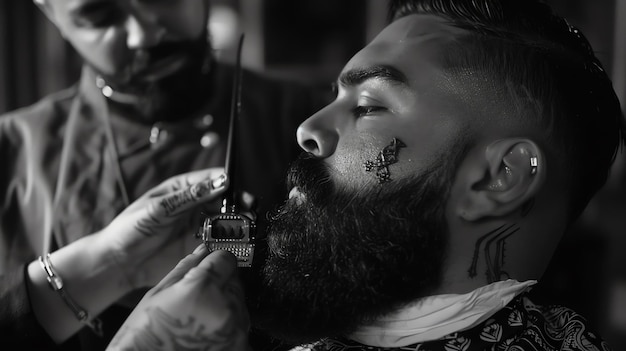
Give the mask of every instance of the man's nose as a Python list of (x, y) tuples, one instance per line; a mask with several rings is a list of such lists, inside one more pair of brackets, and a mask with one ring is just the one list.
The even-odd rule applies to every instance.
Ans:
[(143, 49), (155, 46), (160, 42), (165, 34), (165, 28), (159, 25), (156, 20), (152, 20), (144, 16), (140, 17), (135, 15), (129, 15), (125, 24), (127, 35), (127, 39), (126, 39), (128, 48), (133, 49)]
[(317, 157), (324, 158), (328, 157), (334, 153), (339, 139), (339, 127), (333, 117), (328, 111), (328, 107), (323, 109), (303, 122), (298, 128), (297, 133), (297, 139), (299, 144), (302, 149), (313, 154)]

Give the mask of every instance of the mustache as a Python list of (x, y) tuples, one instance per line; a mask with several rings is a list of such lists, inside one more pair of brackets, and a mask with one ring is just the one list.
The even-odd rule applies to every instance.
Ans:
[[(300, 193), (305, 195), (308, 201), (318, 204), (322, 203), (333, 194), (336, 190), (330, 176), (330, 169), (323, 161), (312, 154), (307, 152), (302, 152), (295, 160), (291, 162), (286, 174), (285, 183), (286, 192), (289, 192), (293, 187), (298, 187)], [(289, 207), (287, 198), (283, 203), (275, 205), (275, 208), (266, 213), (266, 218), (270, 223), (278, 219), (285, 211)]]
[(197, 55), (199, 50), (197, 41), (182, 41), (180, 42), (167, 42), (151, 48), (144, 49), (140, 49), (133, 51), (127, 67), (130, 72), (136, 74), (141, 72), (148, 68), (154, 63), (169, 57), (179, 55)]
[(331, 194), (336, 190), (330, 175), (330, 168), (319, 158), (308, 152), (304, 152), (299, 155), (291, 164), (287, 174), (286, 183), (288, 191), (294, 187), (298, 187), (299, 191), (307, 196), (307, 200), (315, 202), (323, 201), (322, 196)]
[(154, 47), (138, 49), (133, 50), (127, 53), (123, 66), (120, 67), (118, 73), (114, 75), (103, 74), (104, 79), (115, 87), (122, 85), (141, 83), (141, 75), (152, 67), (155, 63), (174, 56), (187, 57), (189, 62), (194, 61), (202, 62), (207, 55), (210, 54), (210, 45), (205, 35), (201, 35), (197, 39), (176, 41), (168, 41), (160, 43)]

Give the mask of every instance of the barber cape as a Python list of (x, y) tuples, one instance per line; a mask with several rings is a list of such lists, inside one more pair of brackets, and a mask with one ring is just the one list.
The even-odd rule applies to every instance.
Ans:
[[(528, 288), (532, 283), (525, 282), (507, 281), (488, 286), (464, 295), (454, 295), (454, 298), (429, 297), (429, 303), (402, 311), (391, 318), (385, 318), (378, 328), (366, 327), (347, 337), (327, 338), (314, 343), (297, 347), (291, 351), (333, 351), (356, 350), (386, 351), (391, 350), (434, 351), (480, 351), (484, 350), (503, 351), (576, 350), (594, 350), (607, 351), (611, 350), (604, 340), (587, 326), (585, 318), (568, 308), (557, 305), (541, 305), (532, 301)], [(410, 328), (406, 325), (416, 326), (425, 319), (436, 320), (432, 328)], [(442, 336), (436, 336), (442, 325), (448, 327), (454, 325), (460, 328)], [(497, 297), (507, 304), (498, 308), (495, 312), (484, 307), (489, 304), (497, 306)], [(403, 345), (399, 340), (413, 340), (421, 341)], [(476, 306), (485, 313), (468, 313)], [(407, 330), (423, 330), (423, 333), (411, 335)], [(450, 320), (444, 323), (442, 316), (445, 312)], [(493, 292), (508, 291), (502, 295)], [(480, 299), (486, 294), (488, 299)], [(463, 326), (465, 320), (470, 324)]]

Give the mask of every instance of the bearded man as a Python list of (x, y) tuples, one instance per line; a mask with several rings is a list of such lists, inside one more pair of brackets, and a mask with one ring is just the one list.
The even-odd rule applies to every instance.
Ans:
[[(289, 200), (271, 216), (267, 257), (261, 265), (261, 292), (248, 292), (247, 302), (254, 327), (308, 350), (606, 350), (610, 349), (579, 313), (558, 305), (541, 305), (529, 292), (542, 275), (563, 233), (604, 183), (619, 146), (624, 143), (624, 121), (612, 85), (582, 33), (539, 1), (474, 0), (392, 0), (393, 21), (369, 44), (348, 62), (338, 78), (336, 99), (300, 125), (296, 138), (306, 154), (294, 163), (288, 176)], [(204, 345), (239, 349), (247, 343), (247, 316), (232, 257), (222, 251), (208, 256), (199, 249), (142, 301), (126, 324), (132, 328), (119, 332), (111, 349), (132, 344), (159, 330), (165, 317), (192, 322), (193, 328), (179, 329), (157, 339), (172, 342), (202, 339)]]

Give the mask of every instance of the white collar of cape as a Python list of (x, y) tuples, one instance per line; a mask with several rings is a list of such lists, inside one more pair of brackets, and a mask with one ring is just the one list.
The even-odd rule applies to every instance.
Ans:
[[(365, 325), (346, 337), (365, 345), (386, 348), (393, 348), (402, 347), (417, 343), (440, 339), (446, 335), (471, 328), (481, 323), (501, 309), (510, 302), (518, 295), (526, 291), (538, 281), (530, 280), (522, 282), (510, 279), (489, 284), (464, 294), (447, 294), (430, 296), (420, 299), (396, 312), (383, 317), (368, 325)], [(298, 346), (291, 351), (300, 351), (309, 350), (314, 344)]]
[(365, 345), (391, 348), (404, 346), (439, 339), (446, 335), (471, 328), (481, 323), (501, 309), (510, 302), (518, 295), (526, 291), (538, 281), (530, 280), (522, 282), (511, 279), (488, 284), (465, 294), (448, 294), (429, 296), (421, 299), (407, 306), (396, 312), (381, 318), (371, 324), (363, 326), (347, 337)]

